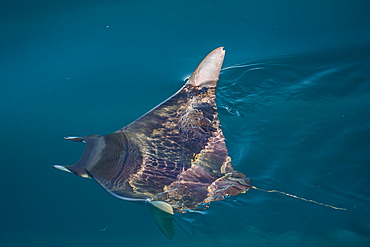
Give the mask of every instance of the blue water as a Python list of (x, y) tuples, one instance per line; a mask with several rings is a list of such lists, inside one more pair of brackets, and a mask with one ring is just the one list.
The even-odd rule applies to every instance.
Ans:
[[(370, 246), (370, 144), (370, 21), (368, 1), (237, 1), (62, 1), (41, 1), (0, 1), (0, 98), (1, 128), (0, 183), (1, 195), (0, 246), (301, 246)], [(64, 141), (62, 136), (71, 135), (108, 134), (126, 125), (177, 91), (183, 84), (185, 79), (208, 52), (219, 46), (225, 46), (226, 57), (217, 92), (217, 99), (221, 123), (235, 168), (250, 177), (253, 185), (262, 189), (280, 191), (347, 209), (342, 211), (281, 195), (252, 189), (244, 194), (211, 204), (205, 212), (176, 215), (178, 234), (171, 242), (160, 233), (144, 205), (122, 201), (112, 197), (91, 180), (82, 179), (50, 168), (52, 164), (73, 164), (79, 159), (84, 145)]]

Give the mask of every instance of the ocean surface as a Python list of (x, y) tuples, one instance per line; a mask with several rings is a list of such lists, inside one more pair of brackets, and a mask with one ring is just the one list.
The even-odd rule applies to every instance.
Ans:
[[(322, 1), (104, 1), (2, 1), (0, 5), (0, 122), (1, 126), (0, 185), (0, 247), (47, 246), (163, 246), (370, 246), (370, 28), (369, 1), (352, 0)], [(173, 240), (166, 239), (157, 228), (146, 205), (115, 199), (93, 181), (51, 169), (52, 164), (70, 165), (77, 162), (84, 148), (83, 144), (66, 141), (62, 137), (110, 133), (130, 123), (177, 91), (207, 53), (220, 46), (225, 46), (226, 56), (218, 86), (217, 100), (221, 124), (235, 169), (250, 177), (252, 185), (263, 190), (250, 189), (247, 193), (218, 202), (212, 202), (206, 211), (175, 215), (177, 233)], [(278, 190), (288, 194), (345, 209), (341, 210), (265, 190)]]

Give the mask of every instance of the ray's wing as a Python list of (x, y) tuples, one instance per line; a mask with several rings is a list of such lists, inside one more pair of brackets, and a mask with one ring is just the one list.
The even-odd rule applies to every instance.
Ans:
[[(131, 141), (140, 146), (143, 159), (141, 167), (137, 173), (133, 174), (130, 180), (130, 185), (137, 191), (142, 191), (149, 187), (156, 187), (158, 193), (153, 194), (153, 196), (163, 191), (164, 186), (167, 186), (177, 180), (179, 175), (190, 168), (198, 158), (202, 151), (204, 155), (203, 161), (195, 164), (204, 166), (213, 171), (218, 172), (228, 156), (217, 113), (215, 97), (215, 92), (218, 79), (225, 53), (224, 48), (218, 48), (212, 52), (204, 59), (193, 73), (185, 85), (175, 94), (167, 100), (134, 122), (115, 133), (129, 133)], [(213, 162), (206, 164), (206, 157)], [(210, 147), (205, 150), (206, 145)]]

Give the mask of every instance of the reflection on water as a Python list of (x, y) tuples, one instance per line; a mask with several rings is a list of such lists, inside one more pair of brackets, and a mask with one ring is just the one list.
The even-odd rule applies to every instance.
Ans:
[[(247, 241), (243, 235), (268, 234), (273, 239), (289, 232), (291, 238), (320, 238), (321, 243), (342, 236), (338, 242), (365, 241), (370, 229), (369, 220), (369, 207), (370, 197), (368, 191), (370, 184), (368, 163), (370, 159), (369, 145), (370, 129), (370, 61), (359, 52), (348, 51), (340, 54), (326, 53), (277, 57), (228, 67), (223, 70), (218, 87), (218, 104), (221, 121), (234, 166), (251, 178), (252, 185), (266, 189), (275, 189), (306, 198), (348, 209), (347, 211), (336, 210), (295, 199), (282, 195), (252, 190), (236, 198), (230, 198), (224, 202), (212, 203), (205, 218), (203, 214), (198, 223), (204, 233), (213, 235), (215, 230), (224, 226), (225, 222), (230, 222), (231, 229), (225, 229), (225, 234)], [(194, 215), (186, 215), (187, 220), (201, 217)], [(312, 239), (307, 245), (315, 243)], [(289, 244), (294, 245), (293, 239)]]

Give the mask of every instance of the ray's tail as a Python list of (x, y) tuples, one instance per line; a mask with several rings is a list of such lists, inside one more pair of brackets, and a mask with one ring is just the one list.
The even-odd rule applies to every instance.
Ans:
[(323, 203), (315, 201), (315, 200), (308, 199), (304, 198), (294, 195), (286, 193), (281, 191), (275, 190), (267, 190), (258, 188), (254, 186), (251, 186), (252, 189), (258, 190), (270, 193), (278, 193), (291, 197), (302, 200), (308, 202), (327, 207), (329, 207), (336, 210), (347, 210), (346, 208), (342, 208), (338, 207)]

